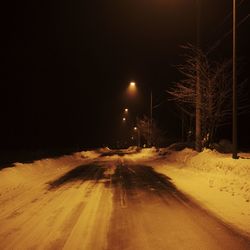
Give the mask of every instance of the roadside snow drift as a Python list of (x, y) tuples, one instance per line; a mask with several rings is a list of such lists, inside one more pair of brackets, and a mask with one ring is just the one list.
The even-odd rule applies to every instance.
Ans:
[(240, 159), (236, 160), (232, 159), (231, 154), (223, 154), (213, 151), (207, 149), (200, 153), (198, 153), (190, 149), (184, 149), (183, 151), (175, 152), (170, 152), (165, 150), (166, 156), (160, 160), (156, 161), (154, 164), (156, 170), (167, 175), (172, 178), (173, 182), (185, 193), (193, 197), (204, 207), (215, 213), (219, 217), (226, 222), (232, 225), (250, 236), (250, 154), (240, 154)]

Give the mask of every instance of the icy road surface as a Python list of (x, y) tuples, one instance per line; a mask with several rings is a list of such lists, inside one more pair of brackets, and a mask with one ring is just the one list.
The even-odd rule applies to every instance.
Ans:
[[(67, 167), (63, 167), (59, 170), (48, 166), (45, 171), (41, 171), (25, 176), (21, 182), (3, 186), (0, 192), (0, 249), (74, 249), (94, 250), (103, 249), (116, 250), (129, 249), (133, 250), (188, 249), (235, 250), (250, 249), (250, 241), (232, 230), (221, 222), (200, 208), (176, 189), (169, 178), (154, 171), (149, 165), (123, 160), (122, 155), (115, 158), (105, 156), (88, 162), (84, 161), (74, 166), (75, 162)], [(22, 174), (27, 169), (23, 168), (19, 170)], [(6, 174), (11, 170), (5, 170)]]

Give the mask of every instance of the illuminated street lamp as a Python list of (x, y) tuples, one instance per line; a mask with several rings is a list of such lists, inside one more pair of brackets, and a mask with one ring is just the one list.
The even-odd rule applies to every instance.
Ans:
[[(152, 146), (152, 139), (153, 131), (152, 133), (153, 123), (153, 97), (152, 90), (150, 90), (150, 118), (148, 124), (149, 140), (149, 146)], [(129, 83), (129, 85), (128, 89), (130, 94), (132, 94), (136, 92), (136, 83), (132, 81), (132, 82)], [(126, 113), (126, 110), (125, 111)]]
[(126, 113), (128, 113), (128, 108), (125, 108), (124, 111)]
[(124, 117), (122, 118), (123, 122), (126, 122), (126, 118)]
[(133, 80), (131, 83), (130, 81), (127, 91), (129, 96), (133, 97), (133, 95), (134, 97), (137, 91), (137, 87), (135, 82)]

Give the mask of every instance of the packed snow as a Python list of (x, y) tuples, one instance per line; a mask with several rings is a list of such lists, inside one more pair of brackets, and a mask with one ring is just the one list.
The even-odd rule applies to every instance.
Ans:
[[(5, 243), (14, 246), (18, 239), (13, 240), (17, 222), (20, 227), (26, 224), (25, 210), (29, 211), (30, 216), (28, 225), (39, 224), (38, 231), (44, 234), (36, 236), (36, 229), (27, 227), (19, 236), (23, 237), (22, 244), (26, 247), (25, 234), (33, 235), (34, 239), (38, 237), (43, 237), (44, 242), (40, 247), (47, 247), (46, 242), (53, 239), (53, 244), (49, 247), (58, 246), (65, 243), (57, 241), (59, 232), (69, 239), (66, 246), (70, 249), (71, 244), (77, 244), (77, 233), (79, 228), (83, 229), (92, 225), (88, 238), (91, 232), (103, 232), (107, 229), (112, 210), (112, 194), (110, 190), (101, 188), (104, 183), (96, 183), (91, 200), (86, 206), (82, 197), (89, 197), (89, 187), (94, 184), (89, 180), (80, 185), (80, 180), (66, 189), (50, 192), (44, 192), (50, 182), (61, 177), (77, 166), (91, 162), (100, 161), (109, 164), (111, 159), (120, 162), (126, 161), (145, 164), (153, 167), (155, 171), (168, 176), (177, 188), (197, 202), (200, 206), (209, 211), (229, 225), (250, 236), (250, 154), (241, 154), (238, 160), (233, 160), (230, 154), (223, 154), (207, 149), (200, 153), (187, 148), (181, 151), (175, 151), (167, 149), (157, 149), (153, 148), (138, 150), (132, 148), (121, 151), (112, 151), (108, 148), (98, 149), (98, 150), (78, 152), (74, 154), (51, 159), (38, 160), (28, 164), (15, 163), (13, 167), (5, 168), (0, 171), (0, 219), (10, 215), (7, 219), (3, 219), (0, 234), (1, 239), (7, 239)], [(61, 232), (61, 223), (67, 223), (72, 210), (76, 217), (78, 212), (72, 209), (75, 207), (81, 209), (84, 205), (87, 217), (78, 221), (85, 221), (75, 225), (70, 235), (68, 231)], [(46, 204), (51, 213), (42, 213), (43, 219), (37, 215), (37, 211)], [(55, 223), (49, 235), (46, 231), (47, 224), (55, 219), (59, 223)], [(104, 215), (98, 208), (104, 198), (106, 206)], [(110, 167), (108, 172), (103, 174), (111, 177), (116, 165)], [(105, 245), (105, 238), (99, 240), (100, 244)], [(13, 235), (5, 235), (6, 232), (13, 232)], [(80, 189), (75, 196), (75, 189)], [(63, 206), (68, 209), (60, 210)], [(94, 206), (95, 211), (91, 210)]]
[[(156, 150), (152, 149), (142, 150), (141, 156), (141, 160), (145, 161), (145, 154), (149, 160), (149, 154), (152, 160), (148, 163), (157, 171), (170, 177), (177, 188), (194, 199), (204, 208), (215, 214), (219, 218), (248, 236), (250, 235), (250, 153), (239, 153), (240, 158), (236, 160), (232, 158), (231, 154), (223, 154), (207, 149), (200, 153), (187, 148), (181, 151), (171, 151), (167, 149)], [(139, 159), (141, 155), (137, 155), (136, 158)]]
[[(208, 210), (224, 221), (228, 224), (242, 232), (243, 234), (250, 235), (250, 153), (239, 153), (239, 160), (232, 159), (232, 154), (223, 154), (213, 150), (205, 149), (200, 153), (188, 148), (180, 151), (175, 151), (165, 148), (157, 150), (156, 148), (148, 148), (142, 149), (138, 154), (133, 147), (127, 150), (128, 154), (124, 155), (123, 160), (140, 161), (153, 166), (155, 170), (170, 177), (177, 188), (197, 201), (203, 208)], [(110, 156), (114, 160), (118, 155)]]
[[(92, 249), (94, 243), (95, 249), (100, 249), (106, 245), (106, 233), (112, 209), (112, 195), (110, 190), (103, 188), (103, 183), (94, 182), (89, 179), (83, 183), (81, 178), (75, 180), (73, 184), (61, 189), (49, 189), (50, 183), (66, 174), (72, 170), (93, 161), (98, 154), (95, 152), (82, 152), (71, 155), (52, 159), (47, 159), (39, 160), (29, 164), (15, 163), (13, 167), (5, 168), (0, 171), (0, 219), (1, 223), (0, 232), (0, 249), (78, 249), (74, 246), (81, 245), (83, 249)], [(84, 233), (85, 237), (85, 241), (79, 236), (79, 232)], [(97, 234), (100, 236), (97, 242), (93, 237)], [(100, 204), (102, 204), (103, 211), (99, 210)]]

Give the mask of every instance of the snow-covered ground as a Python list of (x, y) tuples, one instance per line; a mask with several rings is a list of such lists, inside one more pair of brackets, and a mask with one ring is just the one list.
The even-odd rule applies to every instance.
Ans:
[(231, 154), (223, 154), (206, 149), (202, 152), (198, 153), (190, 149), (186, 149), (176, 152), (161, 148), (160, 153), (153, 149), (142, 150), (141, 155), (134, 156), (134, 158), (144, 160), (151, 155), (151, 160), (148, 164), (154, 167), (155, 170), (170, 177), (178, 189), (195, 199), (202, 207), (213, 213), (228, 224), (236, 228), (246, 235), (250, 236), (250, 154), (243, 153), (239, 154), (240, 158), (237, 160), (232, 159)]
[[(41, 249), (47, 247), (47, 242), (52, 242), (50, 247), (65, 244), (56, 239), (69, 239), (68, 243), (77, 242), (77, 232), (86, 229), (91, 223), (93, 233), (97, 230), (105, 231), (112, 211), (112, 190), (103, 188), (105, 183), (89, 180), (83, 183), (81, 179), (77, 180), (64, 188), (48, 192), (48, 186), (51, 181), (59, 178), (78, 166), (99, 161), (116, 166), (120, 162), (135, 162), (135, 164), (152, 166), (154, 170), (168, 176), (179, 190), (196, 200), (203, 208), (210, 211), (222, 220), (236, 228), (250, 237), (250, 154), (240, 154), (240, 159), (234, 161), (229, 154), (221, 154), (215, 151), (208, 150), (198, 153), (190, 149), (186, 149), (177, 152), (166, 149), (142, 149), (138, 154), (134, 148), (124, 151), (125, 155), (113, 154), (108, 148), (91, 151), (78, 152), (72, 155), (51, 159), (39, 160), (29, 164), (15, 163), (14, 167), (2, 169), (0, 173), (0, 202), (1, 206), (0, 215), (1, 222), (0, 233), (0, 239), (5, 239), (4, 243), (10, 247), (19, 244), (20, 248), (27, 245), (28, 235), (34, 237), (34, 243), (37, 237), (42, 237)], [(90, 190), (93, 196), (86, 207), (84, 218), (80, 218), (74, 227), (70, 224), (67, 231), (61, 231), (64, 224), (68, 226), (68, 221), (72, 222), (71, 213), (76, 214), (74, 208), (81, 208), (86, 205), (81, 201), (89, 199)], [(49, 235), (46, 230), (48, 223), (54, 224)], [(98, 209), (101, 204), (106, 204), (105, 213)], [(70, 227), (78, 231), (71, 236), (69, 232)], [(23, 229), (20, 233), (16, 232), (18, 226)], [(40, 224), (36, 229), (30, 226), (35, 224)], [(97, 241), (105, 245), (105, 239)], [(20, 239), (15, 239), (15, 234), (19, 235)], [(110, 172), (105, 174), (110, 176), (114, 173)], [(41, 211), (41, 216), (38, 216), (38, 211)], [(27, 223), (27, 213), (30, 215)], [(94, 206), (96, 213), (92, 212)], [(111, 165), (110, 171), (114, 171)], [(104, 226), (99, 227), (100, 223)], [(54, 219), (56, 223), (52, 223)]]
[[(111, 192), (107, 189), (103, 188), (104, 184), (89, 180), (83, 183), (83, 179), (73, 175), (68, 177), (77, 178), (65, 188), (54, 189), (50, 188), (50, 183), (68, 173), (72, 170), (76, 168), (81, 170), (81, 166), (94, 161), (100, 153), (94, 152), (84, 152), (52, 159), (47, 159), (39, 160), (29, 164), (15, 163), (13, 167), (5, 168), (0, 171), (0, 219), (1, 223), (0, 232), (0, 249), (80, 249), (76, 247), (81, 246), (81, 249), (102, 249), (106, 243), (105, 233), (107, 228), (112, 209), (112, 199)], [(84, 236), (84, 243), (79, 235), (80, 231)], [(99, 235), (98, 241), (91, 239), (97, 235)], [(98, 210), (101, 202), (103, 210)]]

